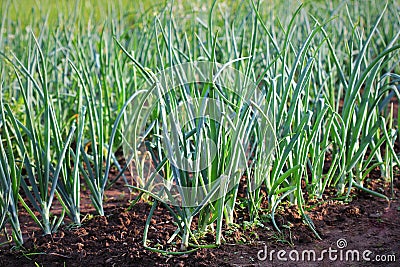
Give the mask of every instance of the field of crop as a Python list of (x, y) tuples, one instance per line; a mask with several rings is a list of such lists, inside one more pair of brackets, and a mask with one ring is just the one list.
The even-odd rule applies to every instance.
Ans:
[[(400, 143), (398, 99), (400, 95), (400, 3), (396, 1), (277, 1), (273, 0), (217, 1), (59, 1), (3, 0), (0, 8), (0, 265), (50, 266), (54, 264), (77, 266), (90, 263), (102, 265), (232, 265), (267, 264), (259, 252), (265, 247), (287, 249), (327, 249), (337, 240), (336, 249), (347, 239), (352, 249), (367, 250), (386, 256), (386, 266), (400, 260)], [(323, 263), (342, 266), (331, 258), (324, 258)], [(285, 266), (284, 261), (275, 257), (274, 264)]]

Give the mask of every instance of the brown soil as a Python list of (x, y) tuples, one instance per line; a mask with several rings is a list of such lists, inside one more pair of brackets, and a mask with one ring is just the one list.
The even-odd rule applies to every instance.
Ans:
[[(241, 229), (233, 227), (225, 230), (225, 244), (217, 248), (199, 250), (193, 253), (180, 256), (167, 256), (144, 249), (142, 241), (144, 227), (150, 207), (148, 203), (140, 202), (127, 211), (128, 201), (132, 197), (120, 181), (107, 192), (106, 216), (87, 216), (80, 228), (65, 225), (56, 233), (51, 236), (42, 236), (39, 229), (35, 226), (26, 214), (22, 212), (21, 223), (26, 240), (23, 250), (14, 250), (11, 244), (0, 246), (0, 266), (35, 266), (36, 262), (40, 266), (186, 266), (337, 266), (398, 266), (400, 261), (400, 184), (399, 175), (395, 176), (395, 198), (389, 202), (361, 192), (351, 193), (352, 202), (334, 200), (333, 192), (327, 192), (323, 199), (318, 201), (311, 201), (307, 213), (313, 221), (322, 240), (318, 240), (312, 233), (309, 227), (305, 225), (294, 206), (283, 205), (275, 217), (282, 232), (276, 231), (267, 216), (260, 215), (266, 220), (257, 228)], [(321, 262), (306, 261), (293, 262), (288, 258), (290, 250), (296, 250), (301, 254), (305, 250), (316, 250), (317, 259), (323, 249), (338, 249), (337, 241), (342, 238), (347, 241), (347, 246), (342, 251), (357, 249), (360, 253), (366, 250), (372, 250), (371, 259), (378, 255), (394, 255), (397, 262), (335, 261), (331, 262), (327, 253)], [(176, 229), (172, 218), (164, 207), (160, 206), (155, 212), (149, 232), (150, 246), (156, 246), (160, 249), (175, 250), (179, 244), (171, 245), (166, 242)], [(272, 250), (285, 250), (289, 262), (279, 261), (275, 252), (273, 259), (259, 260), (257, 254), (266, 247), (269, 254)], [(383, 190), (388, 197), (390, 193), (388, 186), (379, 181), (379, 172), (373, 172), (368, 186), (378, 191)], [(83, 200), (83, 214), (94, 214), (94, 210)], [(204, 239), (211, 243), (215, 239), (210, 233)], [(240, 210), (236, 220), (243, 221)], [(261, 257), (265, 254), (260, 252)]]

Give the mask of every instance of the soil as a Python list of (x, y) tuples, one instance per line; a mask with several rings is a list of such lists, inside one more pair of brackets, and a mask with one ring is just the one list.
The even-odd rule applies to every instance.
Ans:
[[(201, 249), (192, 253), (178, 256), (169, 256), (147, 250), (142, 246), (143, 231), (151, 205), (142, 200), (129, 209), (129, 200), (135, 196), (119, 181), (108, 191), (105, 206), (105, 216), (93, 216), (95, 210), (89, 205), (87, 190), (82, 201), (82, 213), (87, 215), (84, 219), (81, 227), (65, 224), (53, 235), (43, 236), (26, 213), (21, 212), (21, 226), (26, 239), (23, 250), (15, 250), (11, 244), (0, 246), (0, 266), (83, 266), (87, 265), (98, 266), (398, 266), (400, 262), (400, 185), (399, 172), (397, 168), (394, 180), (394, 196), (389, 202), (359, 191), (353, 191), (350, 196), (350, 201), (335, 199), (335, 192), (326, 192), (323, 198), (317, 201), (310, 201), (306, 211), (314, 223), (321, 240), (316, 237), (298, 214), (297, 207), (285, 204), (279, 209), (275, 218), (281, 231), (275, 230), (268, 215), (261, 213), (261, 221), (258, 227), (250, 226), (245, 229), (241, 226), (234, 226), (224, 230), (225, 243), (217, 248)], [(160, 249), (177, 250), (178, 244), (167, 244), (167, 240), (171, 237), (176, 228), (170, 215), (165, 207), (159, 205), (154, 214), (149, 231), (149, 245)], [(379, 171), (374, 171), (368, 179), (367, 187), (391, 196), (390, 188), (380, 179)], [(332, 262), (326, 252), (322, 261), (302, 261), (302, 253), (312, 250), (316, 251), (316, 259), (320, 256), (323, 250), (334, 250), (332, 256), (337, 255), (338, 259)], [(366, 261), (362, 259), (362, 253), (367, 250), (371, 251), (370, 259), (374, 260), (376, 255), (383, 257), (395, 257), (396, 262), (388, 262)], [(345, 255), (350, 250), (358, 250), (361, 260), (346, 260)], [(239, 210), (235, 220), (245, 226), (245, 213)], [(285, 250), (287, 261), (278, 261), (277, 250)], [(208, 234), (203, 238), (211, 244), (214, 240), (214, 236)], [(299, 254), (299, 261), (292, 261), (289, 256), (296, 257), (296, 250)], [(266, 251), (267, 258), (262, 261)], [(272, 250), (276, 250), (269, 259)], [(340, 252), (343, 256), (340, 261)], [(4, 241), (4, 235), (0, 240)]]

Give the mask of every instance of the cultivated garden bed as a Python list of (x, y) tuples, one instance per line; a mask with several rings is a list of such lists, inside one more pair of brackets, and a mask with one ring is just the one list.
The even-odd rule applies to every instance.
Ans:
[(314, 1), (290, 5), (277, 1), (169, 1), (157, 3), (150, 1), (62, 1), (58, 2), (21, 0), (1, 2), (0, 39), (0, 266), (140, 266), (259, 266), (348, 266), (397, 266), (400, 259), (400, 130), (398, 102), (400, 95), (400, 30), (399, 7), (395, 0), (382, 4), (371, 1)]

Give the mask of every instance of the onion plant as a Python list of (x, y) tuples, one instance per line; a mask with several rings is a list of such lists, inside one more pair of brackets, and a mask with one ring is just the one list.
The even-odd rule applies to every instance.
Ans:
[[(18, 163), (16, 157), (15, 159), (13, 148), (6, 119), (4, 109), (2, 109), (0, 113), (0, 187), (0, 229), (4, 229), (6, 221), (10, 223), (12, 230), (12, 237), (17, 246), (21, 246), (23, 243), (23, 239), (18, 216), (18, 204), (19, 188), (21, 176), (21, 164)], [(0, 84), (0, 107), (3, 107), (2, 94), (2, 87)]]
[[(48, 89), (47, 72), (45, 59), (38, 43), (37, 39), (33, 37), (36, 44), (37, 50), (32, 50), (30, 66), (26, 67), (17, 59), (14, 65), (17, 70), (16, 75), (22, 97), (24, 101), (24, 110), (26, 114), (26, 124), (17, 119), (8, 103), (4, 103), (2, 109), (5, 110), (7, 119), (12, 127), (12, 131), (15, 136), (15, 141), (27, 175), (20, 182), (26, 196), (33, 208), (39, 212), (40, 216), (39, 219), (21, 195), (19, 195), (19, 200), (38, 225), (43, 229), (44, 234), (49, 234), (56, 230), (63, 219), (65, 210), (63, 210), (58, 221), (55, 216), (51, 222), (50, 212), (56, 192), (59, 178), (63, 168), (67, 167), (65, 156), (71, 142), (76, 126), (72, 125), (64, 142), (62, 141), (61, 132), (57, 121), (55, 117), (54, 108), (50, 98)], [(39, 82), (34, 77), (33, 70), (37, 67), (38, 69)], [(26, 78), (24, 83), (18, 71), (24, 74)], [(76, 213), (71, 215), (76, 217)], [(55, 160), (51, 159), (54, 155)]]
[[(75, 160), (75, 167), (80, 170), (79, 173), (82, 174), (91, 193), (90, 197), (96, 210), (100, 215), (104, 215), (104, 210), (103, 206), (104, 198), (104, 193), (109, 181), (108, 177), (111, 166), (111, 159), (119, 171), (118, 177), (123, 177), (127, 184), (127, 181), (124, 172), (126, 168), (121, 168), (113, 152), (115, 136), (118, 133), (117, 128), (109, 127), (113, 125), (109, 113), (106, 109), (111, 107), (109, 103), (103, 103), (104, 99), (109, 99), (108, 93), (103, 97), (102, 93), (107, 91), (103, 86), (105, 85), (95, 75), (93, 78), (91, 68), (87, 65), (89, 61), (81, 50), (78, 54), (80, 62), (80, 71), (71, 61), (70, 63), (78, 78), (77, 80), (81, 85), (77, 98), (82, 111), (78, 113), (80, 124), (80, 132), (77, 144), (77, 150), (74, 154), (76, 159), (78, 159), (80, 154), (83, 160)], [(84, 117), (87, 109), (87, 119)], [(112, 129), (108, 135), (107, 129)], [(107, 162), (106, 166), (102, 163)], [(86, 127), (87, 131), (83, 132)], [(105, 139), (109, 139), (108, 143)], [(78, 171), (74, 174), (78, 175)], [(85, 135), (88, 138), (84, 139)], [(78, 46), (77, 51), (80, 50)]]

